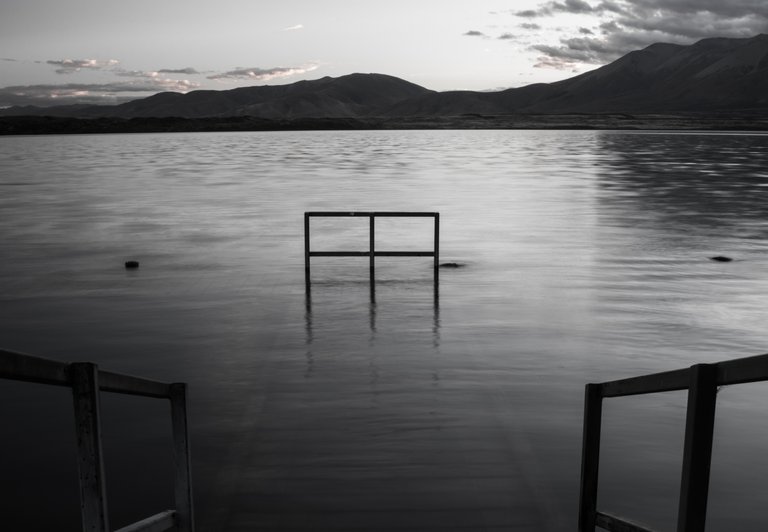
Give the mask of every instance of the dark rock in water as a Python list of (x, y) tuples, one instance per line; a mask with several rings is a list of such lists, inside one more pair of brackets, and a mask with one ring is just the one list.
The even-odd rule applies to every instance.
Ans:
[(725, 256), (713, 256), (715, 257), (710, 257), (710, 260), (721, 262), (729, 262), (733, 260), (732, 258)]
[(439, 265), (442, 268), (460, 268), (465, 266), (465, 264), (454, 262), (446, 262), (448, 263), (443, 263)]
[(139, 267), (139, 263), (140, 262), (131, 260), (132, 261), (126, 261), (125, 264), (125, 268), (128, 269), (135, 269)]

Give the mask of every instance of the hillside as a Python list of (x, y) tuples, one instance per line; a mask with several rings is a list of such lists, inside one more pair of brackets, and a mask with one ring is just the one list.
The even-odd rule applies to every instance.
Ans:
[(632, 52), (605, 66), (572, 78), (549, 84), (539, 84), (492, 93), (456, 92), (425, 94), (398, 103), (386, 111), (387, 116), (446, 116), (470, 113), (497, 115), (527, 113), (651, 113), (768, 110), (768, 35), (763, 34), (749, 39), (706, 39), (689, 46), (660, 43)]
[(467, 115), (500, 116), (529, 114), (618, 113), (640, 114), (679, 113), (727, 114), (768, 113), (768, 35), (762, 34), (748, 39), (711, 38), (687, 46), (660, 43), (632, 52), (605, 66), (572, 78), (549, 84), (537, 84), (496, 92), (453, 91), (435, 92), (398, 78), (381, 74), (353, 74), (336, 78), (327, 77), (285, 85), (247, 87), (221, 91), (199, 90), (184, 94), (166, 92), (114, 106), (77, 106), (8, 108), (0, 111), (2, 116), (45, 116), (79, 118), (171, 118), (198, 119), (244, 117), (276, 121), (289, 121), (313, 119), (361, 119), (369, 123), (375, 118), (385, 120), (420, 117), (437, 119)]

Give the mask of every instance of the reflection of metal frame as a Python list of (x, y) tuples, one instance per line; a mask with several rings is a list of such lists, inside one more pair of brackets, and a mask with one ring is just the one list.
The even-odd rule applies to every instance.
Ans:
[[(311, 284), (307, 282), (305, 294), (305, 323), (307, 338), (307, 344), (313, 343), (313, 318), (312, 289)], [(433, 325), (432, 329), (435, 347), (439, 346), (440, 313), (439, 298), (439, 287), (436, 277), (433, 286)], [(377, 327), (376, 322), (377, 308), (375, 283), (371, 282), (370, 287), (370, 296), (369, 313), (370, 331), (374, 336), (376, 333)]]
[[(310, 283), (310, 257), (363, 257), (368, 256), (370, 260), (370, 273), (371, 281), (374, 280), (375, 256), (402, 257), (434, 257), (434, 275), (436, 284), (439, 273), (439, 213), (433, 212), (393, 212), (389, 211), (367, 212), (348, 212), (333, 211), (329, 212), (304, 212), (305, 267), (305, 281), (308, 287)], [(369, 249), (365, 251), (310, 251), (310, 217), (369, 217)], [(376, 251), (375, 246), (375, 217), (430, 217), (434, 219), (434, 242), (432, 251)]]

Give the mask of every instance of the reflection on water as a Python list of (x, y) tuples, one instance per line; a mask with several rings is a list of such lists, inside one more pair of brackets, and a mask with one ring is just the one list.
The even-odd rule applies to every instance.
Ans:
[(684, 233), (692, 227), (704, 228), (719, 234), (735, 231), (740, 238), (765, 239), (768, 234), (768, 204), (763, 200), (768, 188), (768, 170), (765, 165), (768, 155), (768, 147), (764, 136), (740, 135), (692, 135), (628, 134), (621, 135), (606, 134), (598, 136), (599, 150), (606, 155), (602, 162), (599, 183), (601, 200), (617, 212), (616, 220), (628, 224), (653, 224)]
[[(392, 131), (21, 137), (0, 139), (0, 212), (3, 260), (0, 264), (0, 345), (61, 360), (92, 360), (112, 370), (166, 380), (190, 381), (196, 498), (202, 529), (364, 529), (372, 522), (390, 529), (455, 527), (571, 531), (576, 521), (583, 384), (768, 352), (768, 214), (762, 197), (768, 185), (768, 136), (753, 135), (663, 134), (537, 131)], [(672, 529), (680, 458), (681, 405), (678, 397), (607, 402), (600, 506), (663, 529)], [(76, 528), (78, 507), (56, 493), (70, 492), (72, 478), (64, 449), (40, 443), (71, 438), (71, 427), (29, 420), (59, 419), (61, 400), (0, 383), (1, 469), (17, 488), (0, 487), (10, 528), (27, 519), (26, 529)], [(467, 266), (442, 271), (436, 284), (430, 259), (377, 260), (373, 283), (365, 261), (328, 259), (313, 264), (311, 288), (304, 284), (302, 213), (342, 209), (441, 212), (441, 257)], [(720, 391), (709, 531), (764, 530), (761, 477), (744, 463), (765, 468), (766, 423), (760, 423), (768, 390)], [(171, 487), (130, 471), (163, 471), (164, 412), (135, 413), (132, 404), (110, 403), (112, 426), (107, 468), (115, 528), (172, 505)], [(329, 226), (318, 237), (355, 249), (366, 248), (367, 225)], [(423, 250), (433, 236), (417, 224), (400, 229), (382, 226), (382, 238)], [(53, 501), (46, 514), (33, 505), (41, 498)], [(127, 273), (122, 264), (139, 259), (142, 268)], [(715, 254), (734, 257), (729, 264), (708, 260)], [(133, 467), (119, 461), (131, 453)], [(39, 470), (32, 482), (24, 472)]]
[[(314, 339), (313, 330), (313, 307), (312, 298), (313, 286), (319, 290), (328, 289), (333, 292), (341, 288), (340, 283), (331, 281), (319, 282), (306, 280), (305, 285), (305, 305), (306, 341), (307, 345), (311, 345)], [(369, 304), (368, 306), (369, 326), (371, 334), (370, 341), (372, 345), (376, 340), (377, 324), (377, 303), (376, 298), (377, 284), (374, 271), (371, 271), (368, 283)], [(432, 296), (433, 305), (432, 326), (433, 344), (436, 349), (440, 343), (439, 331), (440, 327), (439, 292), (439, 276), (435, 270), (432, 286)], [(394, 287), (398, 288), (407, 287), (407, 282), (398, 281), (387, 283), (388, 287)], [(419, 281), (418, 285), (424, 285)]]

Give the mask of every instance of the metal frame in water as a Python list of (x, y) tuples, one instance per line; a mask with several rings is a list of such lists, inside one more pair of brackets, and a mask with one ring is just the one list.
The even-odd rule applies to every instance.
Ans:
[[(346, 212), (342, 211), (315, 211), (304, 213), (305, 270), (305, 282), (308, 287), (311, 279), (310, 264), (311, 257), (369, 257), (370, 279), (374, 282), (375, 266), (375, 257), (434, 257), (434, 278), (436, 284), (439, 276), (439, 213), (435, 212), (361, 211)], [(311, 217), (369, 217), (369, 249), (365, 251), (311, 251), (310, 240), (310, 221)], [(432, 251), (380, 251), (375, 249), (375, 221), (376, 217), (430, 217), (434, 219), (434, 239)]]

